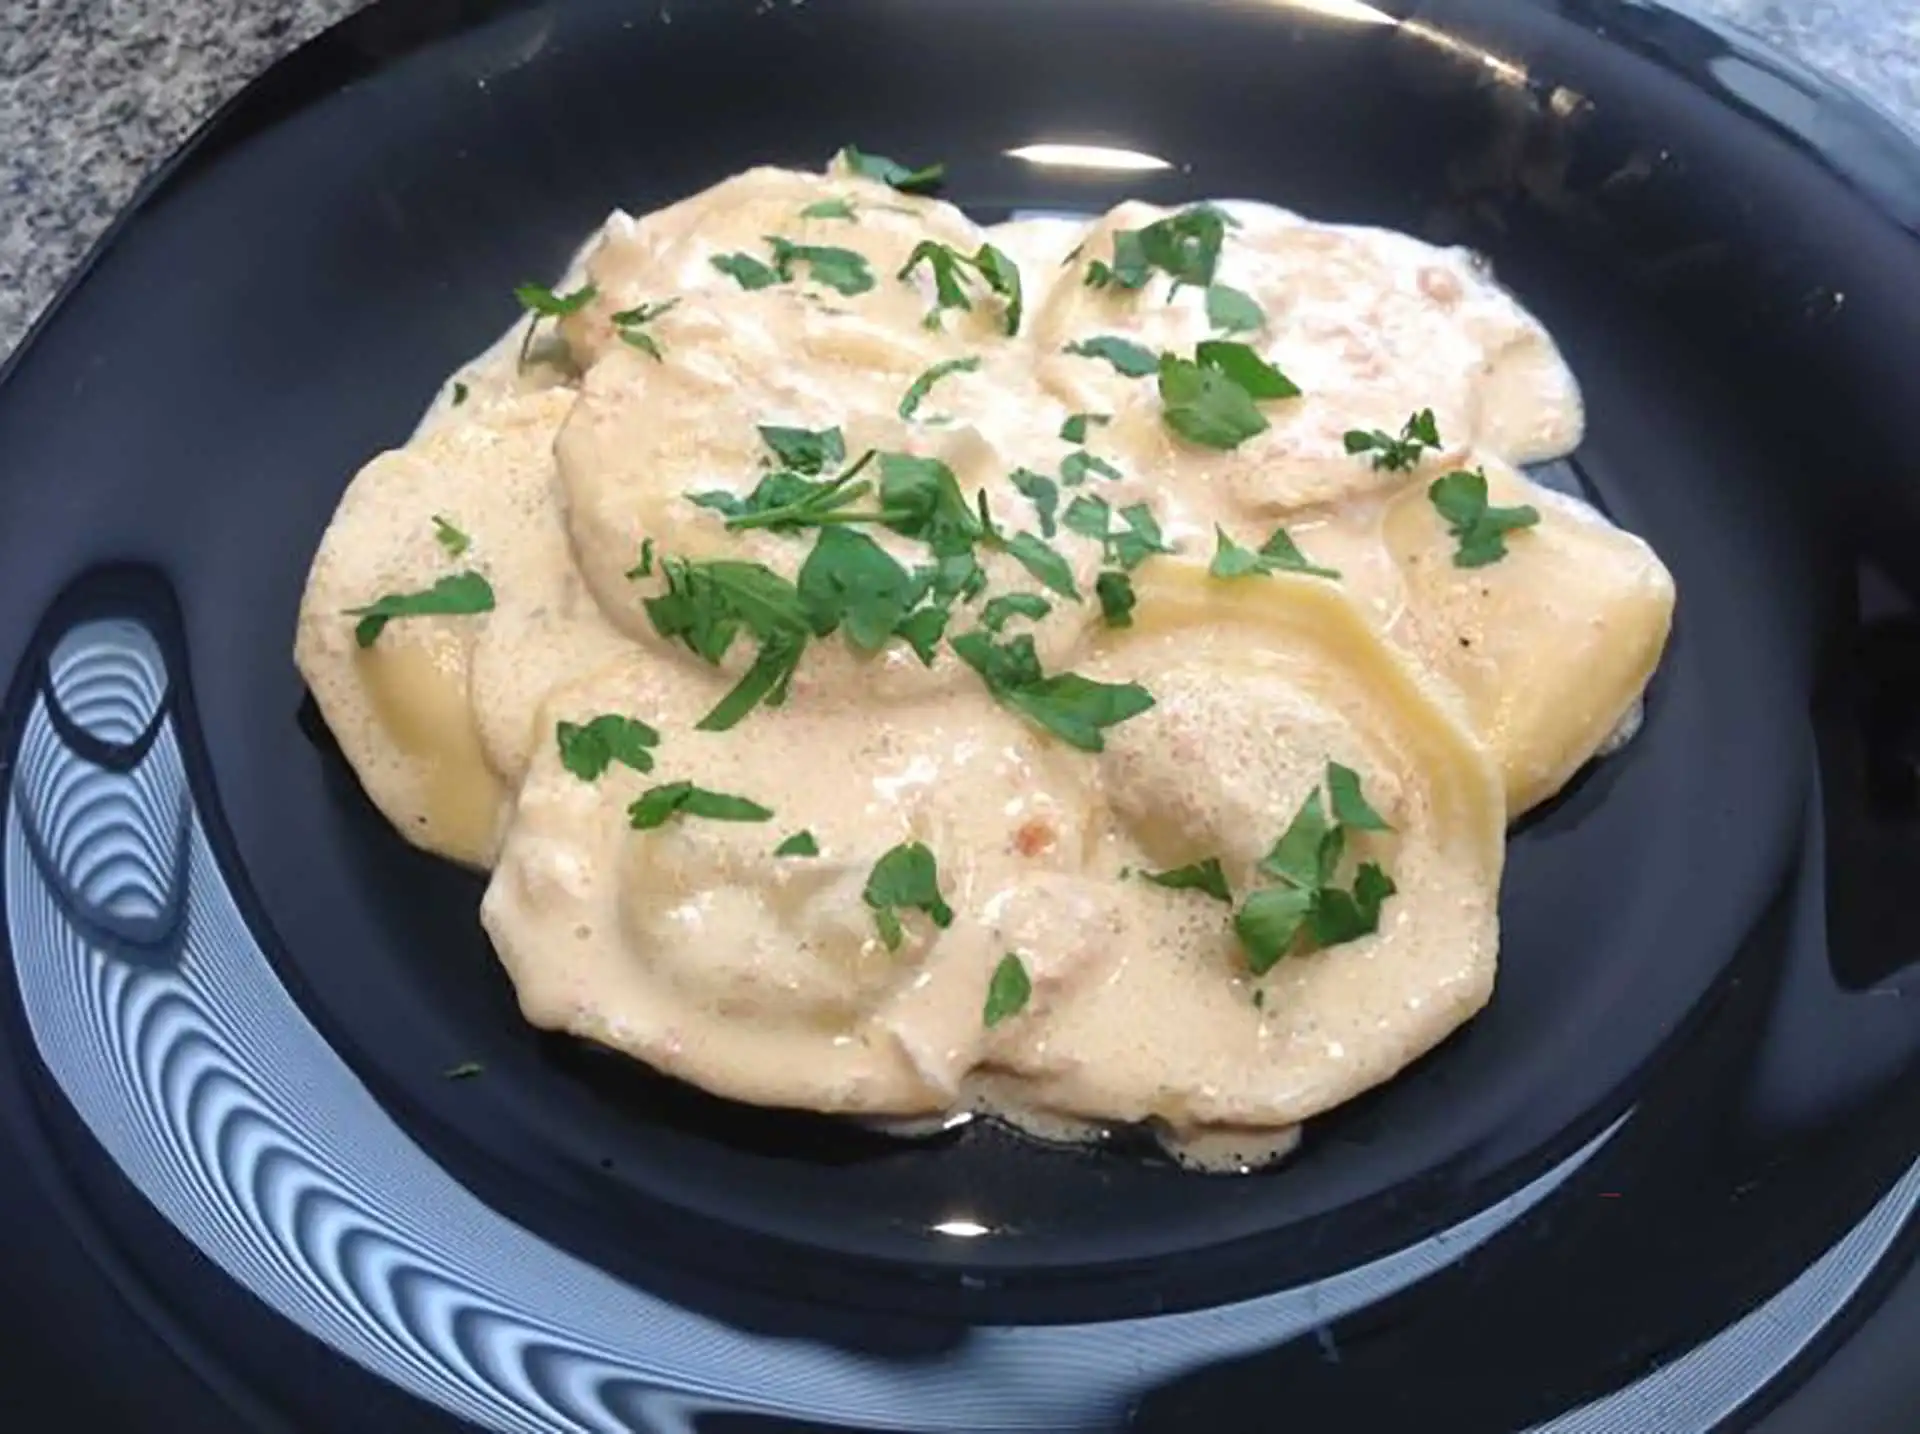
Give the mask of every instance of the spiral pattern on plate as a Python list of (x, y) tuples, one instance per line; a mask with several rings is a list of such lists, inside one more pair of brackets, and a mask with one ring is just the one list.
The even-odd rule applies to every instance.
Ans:
[(1451, 1264), (1548, 1197), (1614, 1133), (1609, 1130), (1530, 1185), (1436, 1237), (1319, 1283), (1213, 1309), (1101, 1324), (975, 1329), (940, 1361), (900, 1365), (869, 1355), (750, 1333), (678, 1307), (576, 1259), (478, 1200), (410, 1139), (299, 1011), (245, 924), (208, 841), (181, 755), (166, 657), (146, 626), (119, 618), (77, 625), (52, 649), (44, 682), (21, 722), (5, 821), (6, 935), (37, 1052), (85, 1125), (148, 1200), (193, 1245), (272, 1308), (359, 1365), (476, 1425), (509, 1431), (690, 1431), (697, 1414), (726, 1409), (921, 1432), (1108, 1428), (1146, 1386), (1313, 1331)]

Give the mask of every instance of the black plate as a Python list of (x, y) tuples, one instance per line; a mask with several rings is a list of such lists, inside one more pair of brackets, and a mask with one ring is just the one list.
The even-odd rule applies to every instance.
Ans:
[[(1920, 1189), (1920, 984), (1910, 966), (1920, 858), (1920, 491), (1908, 432), (1920, 404), (1920, 158), (1858, 105), (1665, 11), (1607, 5), (1234, 3), (985, 1), (417, 6), (386, 0), (292, 56), (227, 109), (130, 212), (10, 367), (0, 394), (0, 649), (8, 788), (0, 1116), (16, 1177), (0, 1183), (1, 1366), (73, 1428), (726, 1428), (787, 1422), (935, 1430), (1143, 1428), (1513, 1431), (1648, 1429), (1895, 1427), (1920, 1396), (1912, 1362), (1874, 1354), (1920, 1334), (1920, 1288), (1901, 1288)], [(1503, 900), (1503, 974), (1490, 1010), (1399, 1082), (1313, 1125), (1297, 1158), (1256, 1178), (1200, 1179), (1132, 1149), (1065, 1154), (979, 1126), (923, 1148), (717, 1101), (525, 1028), (476, 924), (477, 880), (406, 848), (373, 812), (304, 703), (287, 655), (305, 563), (349, 473), (403, 435), (436, 381), (508, 323), (515, 281), (550, 274), (612, 204), (645, 210), (758, 160), (814, 165), (844, 141), (950, 164), (950, 195), (977, 216), (1230, 194), (1475, 246), (1558, 334), (1590, 400), (1589, 440), (1556, 472), (1652, 541), (1679, 578), (1681, 613), (1641, 738), (1516, 833)], [(1144, 180), (1033, 166), (1006, 153), (1040, 139), (1122, 144), (1175, 162)]]

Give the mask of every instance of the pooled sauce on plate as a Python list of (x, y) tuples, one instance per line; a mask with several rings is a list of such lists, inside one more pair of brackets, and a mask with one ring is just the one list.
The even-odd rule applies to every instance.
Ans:
[(1285, 1151), (1299, 1122), (1387, 1079), (1480, 1009), (1492, 989), (1505, 824), (1556, 790), (1634, 715), (1671, 623), (1673, 583), (1646, 544), (1529, 481), (1517, 465), (1569, 452), (1582, 430), (1579, 391), (1546, 332), (1465, 253), (1237, 202), (982, 227), (857, 154), (822, 175), (758, 168), (643, 218), (614, 214), (556, 290), (528, 289), (529, 318), (449, 381), (413, 439), (354, 478), (314, 559), (296, 641), (299, 666), (373, 801), (412, 842), (493, 872), (481, 916), (531, 1022), (590, 1038), (727, 1097), (912, 1125), (984, 1109), (1047, 1137), (1146, 1121), (1189, 1163), (1236, 1168)]

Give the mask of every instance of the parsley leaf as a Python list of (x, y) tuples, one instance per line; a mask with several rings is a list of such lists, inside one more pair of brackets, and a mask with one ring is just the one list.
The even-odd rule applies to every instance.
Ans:
[(653, 539), (647, 538), (642, 541), (640, 558), (636, 565), (625, 572), (624, 576), (630, 580), (652, 576), (654, 569), (654, 558), (655, 544)]
[(814, 857), (819, 855), (819, 846), (812, 832), (804, 829), (789, 836), (776, 846), (773, 854), (780, 857)]
[(356, 642), (362, 649), (372, 646), (389, 621), (397, 618), (440, 615), (471, 615), (493, 611), (496, 598), (488, 581), (478, 572), (465, 571), (440, 578), (427, 590), (410, 593), (384, 595), (371, 604), (347, 610), (347, 615), (361, 618), (355, 629)]
[(876, 925), (887, 949), (898, 950), (904, 935), (898, 910), (924, 911), (939, 929), (950, 927), (955, 915), (940, 893), (936, 858), (927, 846), (916, 841), (892, 847), (878, 859), (869, 876), (862, 893), (864, 902), (874, 911)]
[(761, 564), (736, 560), (693, 561), (667, 558), (660, 565), (668, 587), (664, 594), (645, 600), (647, 615), (660, 636), (679, 639), (709, 664), (718, 665), (743, 627), (761, 642), (757, 658), (733, 689), (697, 725), (699, 730), (722, 731), (735, 725), (763, 700), (774, 706), (782, 702), (811, 630), (807, 607), (794, 584)]
[(628, 807), (630, 824), (634, 830), (647, 830), (660, 827), (676, 814), (729, 822), (760, 822), (772, 819), (773, 811), (748, 799), (703, 788), (685, 780), (650, 788)]
[(1144, 879), (1156, 885), (1175, 890), (1197, 890), (1218, 901), (1231, 905), (1233, 897), (1220, 861), (1217, 857), (1210, 857), (1200, 862), (1162, 872), (1141, 874)]
[(458, 557), (464, 554), (470, 546), (470, 537), (438, 514), (432, 516), (436, 540), (449, 556)]
[(810, 480), (788, 470), (769, 474), (744, 499), (723, 489), (689, 496), (691, 502), (726, 514), (728, 529), (759, 528), (785, 532), (856, 519), (839, 511), (866, 495), (872, 485), (855, 479), (877, 455), (872, 449), (832, 480)]
[(1160, 362), (1149, 350), (1127, 339), (1113, 335), (1100, 335), (1067, 345), (1063, 352), (1078, 356), (1103, 359), (1109, 363), (1121, 374), (1128, 377), (1145, 377), (1155, 372)]
[(1313, 906), (1315, 893), (1311, 890), (1287, 887), (1267, 887), (1251, 893), (1235, 914), (1233, 920), (1235, 932), (1246, 954), (1250, 971), (1257, 976), (1268, 972), (1289, 950)]
[(1069, 487), (1081, 484), (1090, 472), (1112, 481), (1121, 481), (1125, 476), (1116, 466), (1084, 450), (1080, 450), (1070, 454), (1062, 462), (1060, 473), (1062, 484)]
[(1017, 490), (1031, 501), (1040, 520), (1042, 536), (1052, 538), (1057, 530), (1056, 514), (1060, 490), (1052, 479), (1021, 467), (1010, 474), (1010, 480)]
[(1036, 535), (1022, 532), (1004, 541), (1005, 551), (1023, 566), (1037, 580), (1052, 591), (1075, 601), (1081, 600), (1070, 565), (1061, 554)]
[(745, 251), (711, 256), (710, 263), (715, 269), (734, 280), (743, 290), (754, 291), (769, 287), (782, 281), (783, 276), (774, 269)]
[(952, 374), (978, 370), (982, 361), (977, 355), (961, 358), (944, 360), (931, 366), (917, 377), (905, 392), (898, 406), (898, 415), (905, 420), (911, 420), (936, 383)]
[(895, 634), (909, 645), (926, 667), (934, 664), (937, 646), (944, 635), (949, 616), (948, 608), (937, 605), (922, 606), (902, 618), (895, 628)]
[(797, 589), (807, 609), (815, 636), (823, 636), (841, 627), (849, 643), (861, 652), (874, 652), (886, 643), (917, 600), (922, 590), (905, 569), (870, 537), (847, 527), (823, 528), (797, 576)]
[(800, 217), (814, 219), (837, 219), (849, 221), (857, 221), (857, 216), (851, 201), (837, 197), (814, 202), (800, 211)]
[(1209, 567), (1210, 575), (1218, 579), (1228, 580), (1252, 576), (1265, 576), (1277, 571), (1285, 571), (1333, 579), (1341, 577), (1339, 571), (1311, 564), (1282, 527), (1275, 529), (1257, 553), (1239, 545), (1221, 529), (1216, 526), (1216, 551)]
[(1206, 289), (1206, 313), (1211, 326), (1228, 334), (1259, 330), (1265, 324), (1265, 314), (1256, 301), (1242, 291), (1221, 283), (1212, 283)]
[(845, 296), (852, 297), (872, 289), (876, 283), (865, 257), (856, 251), (838, 247), (796, 244), (779, 236), (765, 236), (772, 253), (773, 267), (782, 282), (790, 280), (795, 263), (807, 263), (813, 282), (833, 289)]
[(845, 460), (846, 452), (843, 434), (838, 427), (816, 430), (762, 424), (758, 430), (765, 444), (786, 469), (810, 477), (816, 476), (829, 467), (836, 466)]
[(972, 631), (951, 640), (952, 649), (981, 675), (995, 699), (1082, 751), (1097, 752), (1104, 750), (1102, 731), (1153, 707), (1153, 697), (1138, 684), (1106, 684), (1072, 673), (1044, 677), (1030, 636), (1024, 634), (998, 645), (983, 631)]
[(1166, 425), (1196, 445), (1229, 450), (1270, 427), (1255, 401), (1297, 396), (1300, 390), (1278, 370), (1263, 360), (1245, 344), (1211, 339), (1197, 345), (1195, 360), (1189, 361), (1168, 353), (1159, 359), (1159, 388)]
[(641, 772), (652, 771), (654, 754), (649, 749), (659, 744), (660, 734), (645, 722), (615, 714), (603, 714), (582, 725), (561, 720), (556, 727), (556, 740), (563, 767), (583, 781), (593, 782), (615, 761)]
[(452, 386), (452, 406), (457, 407), (462, 405), (468, 400), (469, 390), (467, 383), (460, 381), (455, 381)]
[(853, 174), (878, 181), (903, 192), (934, 189), (944, 181), (945, 164), (936, 163), (916, 168), (911, 168), (885, 156), (864, 153), (855, 146), (847, 144), (836, 157)]
[(1423, 450), (1442, 446), (1433, 410), (1422, 409), (1410, 416), (1397, 438), (1381, 430), (1348, 430), (1344, 436), (1344, 448), (1349, 455), (1372, 454), (1371, 463), (1374, 470), (1403, 471), (1418, 466)]
[(1363, 863), (1358, 870), (1351, 893), (1329, 885), (1316, 891), (1308, 916), (1308, 930), (1317, 946), (1325, 948), (1346, 943), (1377, 932), (1382, 908), (1386, 899), (1398, 890), (1391, 878), (1377, 863)]
[(1130, 578), (1125, 572), (1106, 571), (1099, 574), (1096, 580), (1096, 594), (1099, 600), (1106, 625), (1112, 628), (1124, 628), (1133, 626), (1132, 612), (1137, 602)]
[(1076, 495), (1062, 517), (1062, 524), (1070, 531), (1106, 543), (1111, 523), (1112, 509), (1104, 499), (1090, 494)]
[(1197, 205), (1152, 223), (1139, 230), (1117, 230), (1113, 236), (1113, 259), (1110, 266), (1094, 260), (1084, 281), (1095, 289), (1114, 284), (1134, 291), (1144, 286), (1156, 268), (1169, 275), (1176, 284), (1211, 285), (1227, 226), (1231, 222), (1223, 212), (1208, 205)]
[(1111, 528), (1112, 510), (1103, 499), (1082, 493), (1069, 505), (1061, 521), (1069, 530), (1102, 542), (1104, 555), (1116, 561), (1123, 570), (1130, 572), (1150, 555), (1174, 551), (1166, 542), (1149, 505), (1145, 503), (1130, 504), (1119, 512), (1125, 529), (1116, 532)]
[(1330, 760), (1327, 769), (1326, 785), (1335, 819), (1349, 829), (1360, 831), (1388, 831), (1392, 828), (1366, 800), (1362, 792), (1360, 775), (1352, 769)]
[(1294, 886), (1313, 889), (1329, 878), (1344, 846), (1337, 824), (1328, 821), (1321, 791), (1317, 786), (1304, 803), (1287, 829), (1259, 864), (1259, 870)]
[(1051, 603), (1035, 594), (1025, 593), (1002, 594), (990, 599), (981, 610), (981, 625), (997, 635), (1014, 616), (1022, 616), (1037, 621), (1049, 615), (1052, 609)]
[(937, 304), (925, 321), (927, 327), (938, 328), (941, 312), (949, 308), (970, 310), (972, 306), (967, 290), (969, 271), (1005, 302), (1004, 327), (1009, 336), (1017, 334), (1022, 315), (1023, 299), (1020, 273), (1017, 264), (1005, 253), (987, 242), (971, 257), (939, 241), (922, 239), (895, 277), (906, 281), (925, 263), (933, 273)]
[(1105, 426), (1111, 422), (1111, 416), (1106, 414), (1086, 412), (1072, 414), (1064, 422), (1059, 432), (1060, 438), (1073, 444), (1085, 444), (1087, 437), (1089, 425)]
[(533, 316), (523, 337), (517, 360), (518, 366), (524, 368), (531, 351), (532, 344), (541, 318), (560, 319), (580, 311), (598, 295), (597, 287), (590, 282), (569, 294), (557, 295), (548, 287), (532, 283), (524, 283), (515, 287), (514, 293), (523, 308)]
[(1489, 505), (1487, 480), (1483, 470), (1452, 472), (1435, 481), (1427, 492), (1432, 505), (1449, 524), (1450, 532), (1459, 542), (1452, 561), (1460, 568), (1476, 568), (1499, 561), (1507, 555), (1505, 534), (1538, 524), (1541, 514), (1532, 506), (1497, 507)]
[(644, 331), (644, 326), (675, 308), (680, 301), (677, 297), (651, 304), (644, 303), (634, 308), (617, 312), (610, 316), (610, 320), (623, 342), (648, 354), (658, 361), (662, 356), (658, 343), (652, 336)]
[(990, 978), (983, 1009), (983, 1025), (990, 1029), (1022, 1011), (1030, 1000), (1032, 988), (1028, 972), (1017, 953), (1008, 952), (1001, 958)]

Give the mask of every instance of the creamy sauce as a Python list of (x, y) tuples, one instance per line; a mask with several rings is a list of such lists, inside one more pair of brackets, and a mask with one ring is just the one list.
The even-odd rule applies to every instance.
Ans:
[[(1100, 334), (1183, 354), (1212, 335), (1204, 293), (1156, 278), (1136, 293), (1083, 285), (1083, 263), (1166, 211), (1128, 202), (1092, 224), (1039, 218), (982, 230), (954, 208), (847, 175), (758, 169), (641, 219), (617, 213), (578, 255), (559, 291), (593, 283), (593, 302), (541, 333), (522, 366), (526, 320), (446, 384), (408, 446), (375, 459), (350, 486), (314, 560), (295, 649), (303, 674), (371, 796), (411, 841), (493, 871), (481, 915), (531, 1022), (576, 1033), (732, 1098), (935, 1127), (979, 1109), (1053, 1140), (1141, 1122), (1196, 1168), (1242, 1169), (1290, 1150), (1299, 1122), (1388, 1078), (1480, 1009), (1493, 987), (1504, 823), (1552, 793), (1630, 721), (1667, 637), (1672, 581), (1646, 544), (1528, 480), (1515, 465), (1569, 451), (1582, 431), (1579, 391), (1547, 334), (1463, 252), (1235, 203), (1217, 277), (1261, 304), (1265, 327), (1239, 337), (1282, 365), (1305, 396), (1262, 406), (1271, 428), (1228, 452), (1194, 446), (1165, 426), (1156, 384), (1065, 348)], [(695, 726), (753, 659), (744, 637), (716, 667), (657, 632), (645, 606), (662, 581), (632, 576), (644, 542), (674, 558), (750, 560), (793, 578), (814, 535), (727, 528), (693, 493), (748, 494), (768, 470), (759, 425), (843, 430), (847, 447), (939, 458), (1010, 534), (1043, 524), (1011, 473), (1053, 476), (1082, 448), (1118, 472), (1059, 492), (1151, 507), (1174, 552), (1138, 568), (1133, 626), (1109, 629), (1093, 596), (1102, 545), (1064, 527), (1050, 535), (1084, 601), (1065, 600), (1004, 552), (981, 552), (991, 593), (1044, 596), (1052, 610), (1006, 630), (1031, 633), (1044, 669), (1148, 688), (1156, 705), (1109, 730), (1098, 755), (1068, 746), (1006, 707), (943, 645), (929, 665), (898, 641), (863, 656), (837, 634), (810, 644), (785, 701), (717, 734)], [(1216, 858), (1238, 896), (1262, 885), (1258, 864), (1333, 761), (1357, 770), (1390, 832), (1352, 834), (1346, 861), (1378, 860), (1397, 884), (1375, 933), (1250, 974), (1224, 903), (1127, 875)], [(1425, 489), (1439, 474), (1483, 466), (1494, 504), (1534, 503), (1542, 515), (1497, 564), (1465, 570)], [(1019, 263), (1027, 313), (1012, 337), (997, 296), (939, 314), (929, 270), (895, 276), (929, 237), (970, 255), (991, 240)], [(916, 840), (936, 853), (950, 927), (908, 912), (899, 949), (886, 947), (861, 891), (883, 852)], [(766, 260), (768, 234), (860, 252), (875, 282), (853, 296), (808, 278), (747, 291), (711, 262), (741, 251)], [(397, 619), (364, 650), (344, 610), (469, 569), (487, 576), (496, 605), (480, 615)], [(589, 782), (565, 767), (553, 733), (605, 713), (639, 718), (662, 733), (649, 773), (617, 763)], [(683, 819), (635, 832), (626, 809), (647, 788), (675, 780), (740, 795), (774, 810), (769, 823)], [(1209, 578), (1216, 527), (1252, 549), (1282, 522), (1309, 557), (1342, 577)], [(1430, 406), (1444, 441), (1408, 473), (1345, 453), (1347, 429), (1387, 429)], [(1031, 977), (1026, 1008), (989, 1029), (982, 1006), (996, 964), (1011, 951)], [(614, 314), (670, 299), (679, 302), (646, 325), (661, 358), (619, 340)], [(932, 364), (966, 361), (905, 417), (901, 395)], [(863, 528), (907, 569), (928, 559), (920, 542)], [(775, 857), (782, 837), (807, 829), (817, 857)], [(1105, 415), (1078, 445), (1060, 436), (1072, 413)], [(436, 515), (472, 540), (459, 554), (435, 543)], [(972, 628), (980, 610), (960, 606), (948, 635)], [(857, 217), (802, 217), (825, 202)]]

